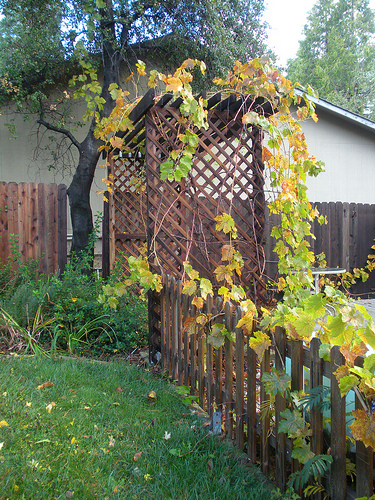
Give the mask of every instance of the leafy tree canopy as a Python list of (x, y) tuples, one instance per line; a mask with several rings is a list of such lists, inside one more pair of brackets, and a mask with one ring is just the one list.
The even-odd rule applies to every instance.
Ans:
[[(120, 77), (123, 65), (134, 66), (138, 58), (147, 61), (161, 62), (166, 65), (175, 66), (189, 56), (207, 61), (206, 81), (201, 80), (197, 86), (206, 87), (212, 76), (225, 72), (236, 59), (246, 60), (265, 53), (265, 24), (262, 20), (265, 0), (72, 0), (68, 2), (57, 0), (0, 0), (0, 12), (3, 16), (0, 23), (0, 103), (11, 97), (23, 104), (27, 99), (40, 114), (38, 124), (58, 134), (75, 149), (78, 159), (72, 182), (68, 190), (73, 232), (72, 251), (79, 253), (87, 247), (93, 226), (90, 202), (90, 191), (99, 157), (99, 148), (104, 142), (93, 134), (97, 120), (109, 116), (115, 105), (110, 90), (112, 84), (121, 84)], [(96, 109), (85, 139), (79, 142), (72, 132), (67, 114), (64, 109), (67, 99), (64, 95), (53, 104), (44, 102), (50, 88), (56, 89), (56, 84), (64, 83), (64, 78), (81, 72), (78, 61), (86, 73), (77, 79), (86, 83), (82, 88), (90, 102)], [(104, 71), (100, 86), (94, 69), (100, 67)], [(92, 93), (96, 94), (95, 99), (90, 101)]]
[[(3, 99), (7, 96), (22, 98), (47, 89), (50, 84), (63, 82), (65, 76), (69, 76), (78, 71), (74, 49), (84, 46), (92, 62), (103, 65), (103, 56), (110, 56), (114, 65), (118, 68), (119, 62), (128, 62), (139, 57), (152, 59), (157, 49), (157, 57), (179, 65), (184, 58), (193, 56), (205, 60), (208, 68), (207, 82), (212, 75), (216, 76), (231, 67), (235, 59), (246, 60), (266, 53), (265, 36), (266, 24), (261, 20), (264, 9), (264, 0), (151, 0), (144, 2), (136, 0), (78, 0), (70, 2), (41, 0), (37, 2), (33, 0), (0, 0), (0, 13), (4, 16), (0, 22), (0, 76), (2, 80), (1, 92)], [(106, 55), (104, 41), (111, 47)]]
[(375, 73), (375, 47), (374, 43), (375, 27), (375, 19), (374, 12), (370, 9), (368, 0), (318, 0), (309, 15), (304, 30), (305, 38), (300, 42), (300, 46), (295, 59), (288, 62), (288, 77), (293, 81), (297, 81), (304, 85), (310, 84), (324, 98), (334, 103), (359, 114), (375, 119), (375, 91), (374, 87)]

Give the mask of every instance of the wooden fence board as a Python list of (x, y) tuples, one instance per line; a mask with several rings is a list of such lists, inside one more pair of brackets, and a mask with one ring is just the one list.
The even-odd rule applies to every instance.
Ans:
[[(236, 333), (236, 343), (225, 340), (224, 348), (214, 349), (210, 343), (205, 345), (207, 332), (200, 332), (187, 338), (184, 332), (183, 339), (170, 330), (179, 329), (179, 323), (170, 319), (171, 303), (181, 305), (182, 323), (186, 317), (196, 315), (197, 311), (188, 299), (180, 296), (174, 280), (165, 276), (163, 280), (164, 288), (160, 298), (166, 303), (162, 310), (160, 325), (165, 330), (160, 337), (168, 344), (160, 349), (172, 359), (182, 353), (183, 381), (189, 385), (192, 394), (198, 394), (202, 406), (211, 415), (214, 406), (224, 413), (224, 428), (227, 437), (241, 449), (247, 448), (247, 455), (253, 463), (260, 463), (262, 471), (267, 474), (273, 470), (276, 474), (276, 486), (285, 492), (289, 472), (299, 470), (300, 466), (290, 456), (290, 444), (284, 433), (275, 433), (281, 418), (280, 414), (286, 407), (286, 401), (280, 394), (276, 395), (271, 427), (270, 413), (266, 410), (271, 401), (261, 381), (262, 374), (270, 371), (272, 363), (279, 372), (288, 364), (286, 359), (290, 358), (291, 390), (299, 390), (305, 387), (304, 367), (309, 368), (309, 384), (311, 389), (323, 384), (323, 377), (331, 377), (331, 454), (334, 459), (329, 477), (324, 477), (324, 484), (333, 499), (353, 499), (355, 494), (346, 487), (346, 413), (345, 398), (341, 398), (334, 371), (344, 362), (338, 347), (332, 350), (330, 363), (319, 359), (320, 340), (313, 338), (309, 349), (300, 341), (286, 341), (285, 331), (278, 327), (275, 332), (276, 352), (267, 350), (259, 367), (254, 350), (248, 348), (246, 353), (244, 337), (241, 330), (235, 328), (242, 311), (227, 302), (224, 309), (224, 321), (227, 329)], [(355, 459), (357, 470), (357, 496), (371, 496), (373, 492), (373, 451), (358, 443)], [(316, 455), (328, 453), (323, 443), (323, 420), (321, 412), (315, 407), (310, 411), (311, 449)], [(215, 315), (221, 311), (221, 301), (216, 298), (209, 297), (204, 312)], [(173, 365), (166, 358), (163, 366), (171, 376)], [(313, 500), (321, 500), (322, 494), (318, 493), (313, 496)], [(176, 374), (179, 375), (179, 360), (176, 366)], [(237, 417), (234, 425), (233, 409)], [(190, 379), (184, 374), (190, 370)], [(176, 294), (176, 299), (172, 299), (171, 294)], [(164, 314), (169, 320), (163, 321)], [(275, 461), (275, 469), (271, 466)]]
[(256, 385), (257, 381), (257, 358), (255, 352), (248, 347), (247, 352), (247, 396), (246, 400), (247, 416), (247, 427), (248, 431), (247, 442), (247, 455), (253, 463), (256, 463), (257, 457), (257, 389)]
[[(233, 385), (233, 344), (226, 336), (224, 345), (225, 365), (225, 429), (227, 437), (231, 440), (233, 433)], [(228, 301), (225, 305), (225, 326), (228, 331), (232, 331), (232, 322), (231, 305)]]
[[(321, 226), (316, 218), (312, 224), (312, 231), (315, 237), (310, 242), (314, 255), (325, 254), (328, 267), (340, 267), (350, 271), (356, 268), (361, 268), (365, 267), (368, 255), (374, 253), (371, 247), (374, 243), (375, 233), (375, 205), (334, 202), (322, 202), (313, 204), (318, 210), (320, 214), (327, 217), (328, 223)], [(273, 280), (277, 278), (277, 255), (272, 251), (277, 241), (269, 235), (273, 226), (279, 224), (279, 215), (270, 215), (267, 209), (265, 213), (266, 218), (265, 227), (266, 245), (265, 243), (266, 275)], [(349, 289), (355, 295), (375, 297), (375, 272), (372, 272), (366, 282), (359, 281)]]
[(244, 369), (245, 365), (244, 360), (244, 336), (242, 328), (236, 328), (237, 324), (243, 315), (243, 311), (237, 306), (234, 316), (233, 327), (236, 336), (235, 347), (236, 369), (236, 384), (235, 403), (236, 425), (236, 446), (243, 451), (244, 447), (244, 415), (244, 384), (245, 380), (244, 373)]
[(339, 367), (344, 364), (344, 359), (338, 347), (336, 346), (331, 349), (331, 369), (332, 373), (331, 380), (331, 453), (333, 460), (331, 467), (331, 495), (333, 499), (344, 499), (346, 495), (346, 418), (345, 420), (346, 404), (345, 397), (341, 397), (339, 386), (334, 373)]
[[(260, 404), (264, 405), (263, 409), (264, 413), (260, 420), (260, 436), (261, 450), (260, 455), (261, 465), (261, 469), (264, 474), (268, 476), (270, 469), (270, 414), (266, 407), (269, 406), (270, 398), (269, 394), (266, 393), (264, 383), (261, 381), (260, 388)], [(264, 352), (263, 358), (260, 364), (260, 373), (261, 377), (265, 373), (270, 372), (270, 351), (268, 350)]]
[[(212, 343), (208, 342), (206, 344), (206, 376), (207, 398), (207, 410), (208, 414), (212, 417), (213, 412), (214, 396), (214, 368), (213, 347)], [(206, 309), (206, 315), (213, 314), (213, 298), (211, 294), (207, 296)]]
[[(276, 438), (276, 485), (283, 493), (286, 488), (286, 466), (287, 462), (286, 451), (286, 433), (277, 433)], [(278, 326), (275, 330), (275, 341), (276, 345), (275, 352), (275, 369), (280, 373), (285, 370), (286, 352), (286, 337), (283, 329)], [(275, 427), (277, 430), (280, 422), (280, 413), (286, 409), (286, 404), (285, 397), (278, 392), (275, 399)]]
[[(374, 451), (371, 447), (367, 447), (360, 441), (356, 441), (356, 494), (358, 498), (363, 497), (369, 497), (373, 494), (374, 474)], [(363, 409), (362, 405), (357, 396), (355, 398), (355, 406), (356, 410)], [(363, 367), (363, 358), (357, 358), (354, 365)]]

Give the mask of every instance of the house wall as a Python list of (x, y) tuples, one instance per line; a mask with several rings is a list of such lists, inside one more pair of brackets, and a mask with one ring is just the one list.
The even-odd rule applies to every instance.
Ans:
[(309, 199), (315, 202), (337, 202), (335, 201), (375, 204), (375, 129), (371, 132), (366, 128), (334, 115), (317, 106), (318, 123), (311, 120), (304, 122), (303, 127), (307, 142), (309, 152), (325, 163), (325, 172), (320, 174), (315, 178), (309, 178), (307, 182)]
[[(75, 146), (71, 147), (72, 155), (64, 169), (60, 168), (55, 169), (48, 167), (54, 162), (51, 153), (45, 148), (54, 144), (51, 140), (61, 140), (61, 135), (47, 130), (42, 126), (37, 124), (38, 114), (29, 114), (26, 119), (24, 114), (16, 111), (16, 106), (12, 103), (8, 106), (4, 105), (0, 110), (0, 181), (7, 182), (33, 182), (65, 184), (69, 187), (78, 161), (78, 152)], [(70, 114), (72, 122), (81, 121), (81, 125), (69, 128), (77, 140), (82, 141), (85, 137), (89, 126), (88, 122), (82, 124), (82, 117), (87, 109), (84, 101), (73, 100)], [(103, 195), (96, 192), (107, 188), (101, 180), (107, 176), (106, 168), (97, 168), (91, 192), (91, 206), (94, 215), (103, 211)], [(142, 95), (149, 90), (146, 78), (140, 78), (136, 88), (131, 81), (123, 85), (123, 89), (130, 92), (129, 99), (138, 95)], [(68, 249), (72, 233), (70, 214), (68, 214)], [(101, 254), (101, 237), (96, 246), (95, 254)], [(97, 259), (96, 267), (101, 267), (100, 259)], [(106, 160), (100, 160), (99, 166), (104, 164)], [(10, 132), (7, 123), (14, 129)]]

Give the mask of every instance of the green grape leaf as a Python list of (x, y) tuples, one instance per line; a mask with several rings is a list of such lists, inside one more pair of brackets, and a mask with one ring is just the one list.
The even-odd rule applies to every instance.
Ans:
[(291, 377), (287, 373), (278, 371), (273, 367), (270, 373), (263, 373), (262, 377), (262, 381), (264, 384), (266, 393), (274, 396), (279, 392), (283, 397), (289, 388), (289, 384)]

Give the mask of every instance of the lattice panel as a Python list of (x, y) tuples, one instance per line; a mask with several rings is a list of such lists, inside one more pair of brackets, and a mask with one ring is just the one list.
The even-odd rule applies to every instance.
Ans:
[(123, 255), (122, 263), (123, 263), (124, 274), (129, 274), (129, 269), (127, 265), (127, 257), (132, 256), (138, 257), (141, 249), (146, 241), (147, 225), (147, 201), (144, 168), (144, 159), (137, 156), (134, 158), (119, 158), (112, 162), (111, 167), (113, 178), (113, 225), (112, 229), (115, 242), (115, 252), (114, 259), (119, 261), (120, 255)]
[(200, 131), (199, 143), (194, 160), (193, 168), (188, 178), (180, 183), (162, 182), (160, 178), (160, 165), (167, 157), (171, 148), (177, 148), (178, 141), (177, 137), (181, 130), (181, 122), (178, 108), (160, 108), (154, 107), (146, 118), (148, 200), (149, 207), (150, 253), (154, 268), (181, 278), (183, 271), (183, 261), (188, 258), (201, 276), (211, 278), (214, 269), (221, 259), (221, 245), (229, 243), (229, 237), (216, 231), (214, 218), (224, 212), (231, 213), (236, 222), (239, 237), (236, 243), (244, 258), (245, 266), (241, 282), (255, 299), (266, 300), (265, 284), (262, 279), (264, 267), (263, 234), (264, 222), (263, 165), (261, 159), (262, 148), (260, 131), (256, 128), (250, 129), (242, 126), (241, 119), (214, 109), (209, 112), (209, 130)]

